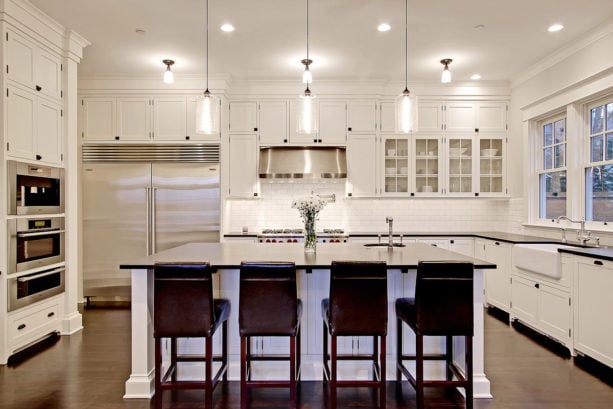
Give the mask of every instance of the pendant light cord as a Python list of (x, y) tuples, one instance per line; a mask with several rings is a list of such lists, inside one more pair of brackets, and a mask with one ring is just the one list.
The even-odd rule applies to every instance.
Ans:
[(309, 0), (307, 0), (306, 5), (306, 55), (307, 61), (309, 58)]
[(208, 91), (208, 80), (209, 60), (208, 54), (209, 44), (209, 2), (210, 1), (206, 0), (206, 91)]
[(405, 90), (408, 90), (408, 0), (405, 0)]

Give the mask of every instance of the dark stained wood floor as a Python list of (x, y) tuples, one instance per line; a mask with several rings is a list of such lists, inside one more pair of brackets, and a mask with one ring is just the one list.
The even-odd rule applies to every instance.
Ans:
[[(124, 383), (129, 374), (130, 356), (129, 309), (87, 309), (84, 313), (84, 331), (69, 337), (62, 337), (59, 342), (13, 367), (0, 365), (0, 409), (116, 409), (146, 409), (154, 407), (146, 400), (122, 400)], [(475, 409), (613, 409), (613, 392), (611, 372), (587, 361), (582, 361), (587, 371), (569, 359), (556, 353), (554, 348), (547, 349), (547, 343), (537, 342), (522, 332), (511, 329), (498, 319), (486, 314), (486, 373), (491, 381), (494, 400), (475, 400)], [(339, 392), (339, 408), (375, 408), (374, 396), (367, 389), (350, 389)], [(251, 407), (255, 409), (287, 408), (287, 395), (286, 390), (254, 391)], [(325, 407), (324, 390), (320, 382), (303, 382), (301, 388), (300, 409), (317, 409)], [(388, 387), (388, 409), (415, 408), (414, 391), (404, 382), (399, 391), (395, 382), (389, 382)], [(225, 391), (218, 387), (214, 397), (215, 409), (236, 409), (240, 408), (238, 382), (230, 382)], [(202, 408), (200, 391), (179, 392), (173, 401), (171, 393), (166, 392), (164, 408)], [(456, 395), (451, 397), (430, 390), (427, 394), (427, 408), (463, 408), (463, 400)]]

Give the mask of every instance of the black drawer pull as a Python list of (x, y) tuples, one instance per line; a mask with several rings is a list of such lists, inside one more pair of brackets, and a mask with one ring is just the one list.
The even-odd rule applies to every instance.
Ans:
[(603, 262), (599, 260), (595, 260), (594, 263), (595, 265), (599, 265), (602, 266), (603, 264)]
[(317, 139), (314, 139), (313, 142), (316, 143), (317, 143)]
[(16, 328), (19, 330), (24, 330), (22, 329), (26, 328), (26, 324), (21, 324)]
[(500, 244), (500, 242), (495, 242), (495, 245), (499, 246)]
[(534, 286), (535, 288), (539, 289), (540, 287), (539, 283), (535, 283)]
[(52, 317), (56, 314), (53, 312), (49, 312), (47, 315), (48, 318)]

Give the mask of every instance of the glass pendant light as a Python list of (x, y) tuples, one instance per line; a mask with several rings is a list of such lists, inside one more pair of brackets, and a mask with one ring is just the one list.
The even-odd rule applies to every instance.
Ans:
[(306, 88), (303, 94), (301, 94), (298, 101), (297, 118), (296, 123), (297, 127), (296, 132), (299, 134), (316, 134), (318, 131), (318, 104), (314, 101), (315, 97), (310, 90), (309, 85), (312, 81), (312, 76), (309, 67), (312, 61), (309, 57), (309, 0), (307, 0), (306, 3), (306, 40), (306, 58), (301, 61), (305, 66), (305, 70), (303, 74), (303, 83), (306, 83)]
[(451, 73), (448, 66), (452, 61), (452, 59), (444, 59), (439, 62), (443, 64), (444, 68), (442, 72), (441, 79), (441, 83), (450, 83), (451, 81)]
[(175, 63), (174, 61), (169, 59), (166, 59), (162, 61), (166, 66), (167, 67), (164, 73), (163, 78), (163, 82), (167, 84), (173, 84), (174, 82), (174, 75), (171, 69), (171, 66)]
[(211, 94), (208, 88), (208, 64), (209, 60), (208, 55), (209, 31), (209, 24), (208, 20), (209, 14), (208, 0), (206, 0), (206, 88), (203, 94), (197, 98), (196, 105), (196, 133), (201, 134), (219, 134), (220, 99), (219, 98)]
[(408, 89), (408, 0), (405, 0), (405, 90), (395, 99), (396, 115), (396, 124), (395, 129), (397, 133), (405, 133), (416, 132), (418, 126), (417, 103), (417, 97), (412, 95)]

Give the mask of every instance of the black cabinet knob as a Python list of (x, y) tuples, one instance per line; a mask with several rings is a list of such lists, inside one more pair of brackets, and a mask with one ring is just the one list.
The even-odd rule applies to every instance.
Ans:
[(42, 89), (42, 87), (38, 85), (37, 84), (35, 88), (37, 91), (41, 91)]
[(120, 140), (120, 137), (119, 136), (115, 136), (115, 140)]
[(317, 143), (317, 139), (313, 139), (313, 142), (316, 143)]
[(286, 139), (284, 139), (283, 142), (286, 143), (289, 141)]
[(186, 140), (190, 140), (190, 136), (186, 136), (185, 138)]
[(253, 194), (254, 197), (257, 197), (258, 195), (257, 191), (256, 193), (255, 191)]
[(348, 127), (348, 131), (352, 131), (352, 127)]
[(348, 193), (348, 197), (352, 197), (352, 193)]
[(540, 287), (539, 283), (535, 283), (534, 286), (535, 288), (539, 289)]
[(318, 139), (318, 142), (321, 143), (322, 143), (322, 139)]
[(42, 158), (42, 156), (41, 155), (37, 155), (35, 156), (36, 160), (41, 160)]
[(256, 127), (255, 126), (254, 131), (258, 131), (258, 128)]
[(19, 330), (24, 330), (22, 329), (26, 328), (26, 324), (21, 324), (16, 328)]
[(473, 194), (475, 195), (473, 196), (478, 197), (479, 195), (479, 193), (477, 192)]
[(479, 132), (479, 128), (475, 128), (475, 132)]
[(53, 312), (49, 312), (47, 315), (48, 318), (52, 317), (56, 314)]

